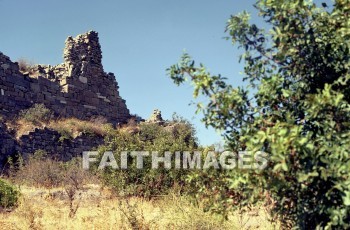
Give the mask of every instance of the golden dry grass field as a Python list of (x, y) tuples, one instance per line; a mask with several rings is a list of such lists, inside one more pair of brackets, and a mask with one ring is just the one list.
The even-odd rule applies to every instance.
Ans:
[[(0, 229), (13, 230), (21, 229), (25, 230), (30, 229), (77, 229), (81, 230), (96, 229), (96, 230), (111, 229), (277, 229), (277, 226), (273, 226), (267, 219), (267, 215), (262, 207), (258, 208), (248, 213), (232, 215), (227, 221), (223, 221), (220, 217), (208, 212), (203, 212), (201, 208), (192, 204), (184, 197), (175, 194), (166, 196), (151, 200), (139, 198), (123, 198), (114, 196), (109, 189), (100, 187), (99, 185), (89, 184), (76, 194), (74, 200), (71, 205), (67, 194), (63, 188), (46, 189), (23, 186), (20, 187), (21, 195), (19, 206), (12, 210), (3, 210), (0, 214)], [(70, 217), (71, 209), (77, 211)]]

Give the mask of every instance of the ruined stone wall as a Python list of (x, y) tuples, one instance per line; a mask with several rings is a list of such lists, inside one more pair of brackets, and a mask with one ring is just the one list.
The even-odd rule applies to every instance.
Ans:
[(93, 117), (102, 116), (114, 124), (126, 122), (130, 116), (129, 111), (124, 100), (120, 97), (118, 89), (118, 84), (113, 73), (108, 73), (104, 72), (102, 64), (102, 54), (97, 32), (91, 31), (85, 34), (77, 36), (76, 38), (68, 37), (65, 43), (64, 56), (64, 63), (55, 66), (45, 65), (38, 65), (31, 67), (28, 71), (23, 73), (19, 71), (18, 63), (13, 62), (6, 56), (0, 52), (0, 114), (6, 118), (11, 118), (17, 115), (21, 110), (26, 109), (37, 103), (45, 104), (45, 106), (54, 111), (57, 116), (64, 117), (74, 117), (87, 120)]
[(62, 138), (61, 134), (55, 130), (46, 128), (40, 129), (36, 129), (24, 135), (17, 139), (10, 133), (5, 124), (0, 121), (0, 172), (3, 170), (9, 157), (13, 157), (19, 153), (26, 160), (31, 155), (40, 150), (44, 150), (51, 158), (63, 161), (68, 161), (75, 157), (81, 157), (83, 152), (93, 150), (104, 143), (104, 137), (98, 135), (86, 134), (80, 134), (77, 138), (69, 139)]
[(96, 148), (104, 143), (104, 137), (96, 135), (81, 134), (81, 135), (73, 139), (64, 139), (60, 133), (54, 130), (45, 128), (43, 129), (37, 129), (31, 132), (26, 135), (21, 136), (16, 145), (16, 152), (21, 153), (25, 160), (29, 155), (31, 155), (38, 150), (43, 150), (49, 154), (53, 158), (63, 161), (68, 161), (75, 157), (81, 157), (84, 151), (90, 151)]

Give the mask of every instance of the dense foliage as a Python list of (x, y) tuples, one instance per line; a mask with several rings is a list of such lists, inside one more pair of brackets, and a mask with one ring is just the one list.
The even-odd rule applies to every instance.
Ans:
[[(159, 169), (152, 169), (152, 157), (144, 157), (144, 168), (139, 170), (136, 166), (136, 158), (129, 155), (133, 151), (155, 151), (159, 152), (159, 156), (164, 156), (166, 150), (174, 154), (177, 151), (193, 151), (198, 149), (194, 129), (190, 123), (176, 116), (174, 120), (165, 127), (161, 125), (154, 123), (129, 124), (128, 127), (121, 129), (111, 129), (105, 138), (106, 144), (98, 149), (101, 155), (107, 151), (112, 151), (117, 162), (118, 170), (111, 167), (107, 167), (101, 172), (104, 183), (114, 188), (117, 194), (126, 196), (133, 195), (145, 197), (149, 197), (166, 194), (171, 190), (176, 190), (179, 192), (183, 192), (188, 189), (184, 183), (186, 176), (191, 171), (174, 168), (174, 156), (172, 156), (172, 166), (169, 170), (160, 163)], [(120, 169), (121, 158), (121, 154), (124, 150), (128, 152), (128, 169)]]
[[(264, 171), (246, 170), (222, 174), (213, 182), (222, 196), (215, 197), (215, 204), (225, 210), (260, 200), (265, 196), (271, 197), (273, 205), (272, 213), (279, 217), (285, 227), (292, 226), (302, 229), (327, 228), (350, 229), (350, 162), (349, 158), (350, 140), (350, 100), (349, 73), (350, 23), (350, 0), (335, 0), (333, 7), (331, 2), (317, 6), (311, 1), (259, 0), (255, 6), (271, 31), (268, 32), (249, 22), (249, 14), (245, 12), (230, 18), (227, 24), (228, 38), (245, 52), (240, 56), (245, 64), (244, 70), (246, 87), (233, 87), (223, 76), (210, 74), (203, 65), (197, 66), (186, 53), (179, 63), (169, 68), (169, 74), (176, 84), (181, 84), (189, 77), (194, 86), (194, 96), (203, 96), (208, 98), (208, 104), (204, 105), (198, 103), (198, 110), (203, 112), (205, 124), (224, 131), (228, 147), (233, 150), (266, 151), (270, 156), (269, 165)], [(203, 190), (204, 195), (211, 190), (212, 184), (208, 188)]]

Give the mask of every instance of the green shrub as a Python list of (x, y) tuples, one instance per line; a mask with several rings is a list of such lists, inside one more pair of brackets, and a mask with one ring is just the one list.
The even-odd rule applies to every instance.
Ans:
[(52, 116), (53, 114), (49, 109), (44, 106), (46, 105), (40, 104), (35, 104), (34, 106), (28, 109), (24, 110), (20, 112), (20, 117), (25, 120), (34, 124), (42, 122), (48, 122)]
[(19, 191), (12, 185), (6, 181), (2, 179), (0, 179), (0, 207), (7, 208), (15, 206), (17, 204), (19, 195)]
[[(111, 186), (118, 195), (133, 195), (145, 197), (149, 197), (166, 194), (173, 189), (178, 189), (182, 192), (190, 188), (186, 187), (185, 182), (186, 177), (190, 174), (191, 171), (179, 169), (167, 169), (161, 166), (157, 169), (152, 169), (152, 156), (144, 157), (144, 168), (140, 171), (136, 166), (136, 159), (128, 154), (128, 169), (124, 170), (107, 167), (101, 172), (101, 176), (105, 184)], [(195, 151), (197, 146), (191, 125), (185, 125), (180, 129), (184, 129), (182, 134), (177, 132), (172, 132), (157, 124), (147, 123), (140, 124), (140, 131), (136, 134), (132, 134), (126, 131), (118, 130), (107, 135), (105, 141), (108, 143), (98, 149), (101, 154), (107, 151), (113, 151), (117, 163), (120, 167), (120, 153), (123, 151), (152, 151), (158, 151), (160, 156), (163, 155), (165, 151), (169, 151), (173, 153), (176, 151)]]

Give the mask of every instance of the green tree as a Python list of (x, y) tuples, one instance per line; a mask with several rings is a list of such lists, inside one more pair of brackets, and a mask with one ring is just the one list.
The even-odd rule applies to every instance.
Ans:
[(245, 63), (243, 80), (247, 82), (247, 87), (232, 87), (222, 75), (211, 75), (201, 63), (198, 67), (188, 54), (184, 55), (179, 63), (170, 67), (167, 72), (178, 86), (189, 79), (194, 84), (194, 97), (203, 96), (209, 99), (206, 105), (198, 104), (198, 111), (204, 113), (204, 123), (222, 131), (228, 146), (234, 150), (264, 151), (269, 153), (269, 166), (263, 170), (234, 171), (217, 176), (216, 183), (220, 185), (225, 194), (217, 199), (224, 205), (225, 209), (239, 207), (231, 195), (239, 191), (239, 204), (246, 204), (260, 200), (267, 194), (274, 200), (272, 213), (280, 218), (285, 227), (293, 226), (300, 229), (329, 228), (350, 228), (350, 162), (349, 158), (350, 142), (350, 88), (349, 84), (350, 12), (350, 0), (337, 0), (333, 3), (323, 3), (319, 7), (311, 1), (301, 0), (290, 1), (284, 0), (259, 0), (255, 5), (260, 15), (270, 28), (268, 32), (249, 22), (250, 15), (245, 12), (230, 18), (227, 24), (228, 39), (244, 51), (240, 59)]

